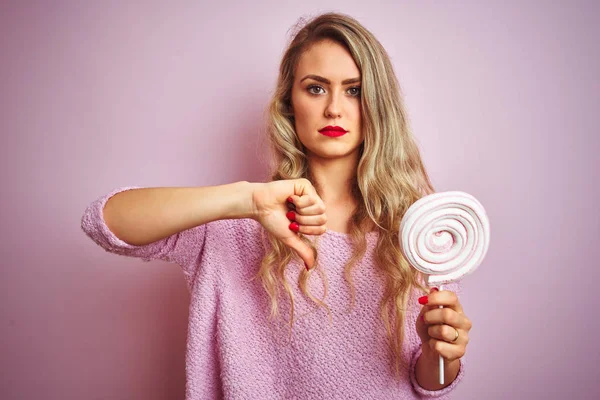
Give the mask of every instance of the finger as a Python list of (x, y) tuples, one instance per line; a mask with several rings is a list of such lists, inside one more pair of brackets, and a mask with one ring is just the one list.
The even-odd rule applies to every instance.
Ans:
[(294, 205), (297, 210), (304, 210), (303, 214), (315, 213), (315, 210), (319, 210), (324, 213), (324, 204), (316, 194), (313, 195), (291, 196)]
[[(325, 214), (316, 215), (312, 216), (307, 216), (295, 214), (293, 217), (293, 221), (296, 221), (299, 225), (304, 226), (324, 226), (327, 221)], [(289, 217), (292, 215), (288, 215), (288, 219)]]
[(282, 239), (283, 243), (297, 253), (300, 258), (304, 261), (306, 267), (309, 269), (313, 268), (315, 262), (313, 253), (312, 249), (297, 236), (293, 236), (286, 238)]
[(430, 348), (443, 357), (446, 361), (453, 361), (459, 359), (463, 357), (466, 351), (466, 347), (461, 345), (462, 346), (457, 346), (450, 343), (432, 338), (428, 343)]
[(289, 226), (290, 230), (296, 233), (300, 233), (308, 235), (320, 235), (326, 233), (326, 225), (311, 226), (301, 225), (296, 222), (292, 222)]
[(308, 179), (304, 178), (300, 178), (293, 181), (293, 195), (301, 196), (309, 194), (309, 195), (316, 194), (316, 190), (312, 184)]
[[(437, 325), (432, 325), (428, 327), (428, 333), (430, 337), (436, 339), (445, 341), (454, 345), (460, 345), (468, 343), (468, 333), (459, 329), (455, 329), (454, 327), (448, 325), (442, 324)], [(457, 336), (457, 331), (458, 333), (458, 339)], [(456, 338), (456, 341), (453, 340)]]
[(423, 319), (426, 324), (432, 325), (441, 324), (445, 324), (458, 329), (470, 330), (470, 321), (463, 315), (458, 313), (450, 308), (434, 308), (434, 309), (427, 311), (423, 314)]
[(287, 198), (286, 204), (289, 210), (295, 211), (296, 209), (296, 207), (294, 203), (293, 204), (293, 200), (292, 196), (291, 196)]
[(299, 225), (299, 232), (306, 235), (321, 235), (325, 233), (327, 229), (326, 226), (327, 225), (311, 226)]
[(310, 199), (318, 198), (318, 196), (315, 189), (309, 180), (302, 178), (294, 181), (294, 187), (292, 195), (291, 194), (290, 198), (296, 207), (301, 206), (308, 203)]
[(295, 213), (296, 212), (301, 215), (305, 215), (307, 216), (314, 215), (320, 215), (325, 214), (326, 210), (326, 206), (322, 202), (318, 201), (317, 202), (311, 205), (304, 207), (296, 207)]
[(422, 304), (421, 311), (421, 313), (425, 313), (430, 310), (437, 309), (439, 309), (439, 306), (435, 305), (425, 304), (423, 304), (422, 299), (427, 299), (427, 296), (423, 296), (419, 299), (419, 303)]
[[(325, 209), (324, 203), (310, 182), (306, 181), (306, 184), (301, 186), (300, 191), (296, 187), (294, 195), (290, 196), (291, 199), (297, 210), (298, 209), (304, 209), (315, 206), (318, 206), (323, 208), (321, 211), (324, 212), (324, 207)], [(314, 209), (309, 209), (304, 213), (313, 213)]]
[(425, 303), (429, 306), (441, 306), (451, 308), (459, 313), (463, 313), (463, 310), (457, 295), (455, 292), (442, 290), (443, 291), (433, 291), (428, 295), (422, 297), (427, 297), (427, 302)]

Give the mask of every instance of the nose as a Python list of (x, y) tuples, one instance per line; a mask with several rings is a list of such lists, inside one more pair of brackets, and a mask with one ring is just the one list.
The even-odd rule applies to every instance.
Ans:
[(328, 118), (340, 118), (341, 114), (338, 96), (336, 94), (332, 94), (329, 98), (329, 101), (325, 110), (325, 116)]

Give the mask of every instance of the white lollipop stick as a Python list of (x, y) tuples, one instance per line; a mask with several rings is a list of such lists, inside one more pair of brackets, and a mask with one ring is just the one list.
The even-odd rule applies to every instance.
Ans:
[[(440, 354), (439, 359), (439, 382), (442, 386), (444, 383), (444, 360), (442, 356)], [(440, 291), (443, 290), (443, 285), (440, 285), (439, 288)], [(439, 306), (439, 308), (443, 308), (443, 306)]]
[[(490, 233), (488, 218), (482, 205), (471, 195), (458, 191), (431, 194), (420, 199), (408, 209), (401, 222), (400, 229), (400, 245), (402, 253), (412, 266), (428, 276), (428, 285), (437, 285), (442, 291), (442, 285), (459, 279), (473, 272), (480, 264), (488, 250)], [(440, 384), (444, 385), (444, 361), (440, 354), (439, 361), (439, 370)]]

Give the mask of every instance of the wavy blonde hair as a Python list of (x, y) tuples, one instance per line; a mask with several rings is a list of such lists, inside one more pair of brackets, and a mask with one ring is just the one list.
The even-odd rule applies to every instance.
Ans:
[[(267, 133), (273, 157), (272, 180), (311, 178), (304, 147), (296, 134), (291, 104), (291, 96), (295, 69), (302, 54), (315, 43), (325, 39), (333, 40), (346, 48), (352, 56), (361, 73), (361, 100), (364, 141), (360, 149), (360, 157), (353, 186), (353, 193), (358, 204), (351, 220), (349, 236), (353, 247), (353, 254), (344, 269), (344, 277), (351, 290), (351, 308), (355, 301), (355, 289), (352, 277), (352, 270), (365, 254), (367, 246), (366, 233), (373, 225), (379, 234), (374, 252), (375, 262), (385, 279), (385, 288), (380, 305), (380, 312), (389, 340), (394, 370), (398, 373), (406, 363), (401, 356), (404, 337), (404, 318), (410, 293), (416, 287), (426, 294), (425, 277), (410, 266), (401, 253), (399, 245), (399, 228), (402, 217), (411, 204), (423, 196), (435, 192), (423, 164), (418, 147), (411, 133), (398, 82), (388, 55), (374, 35), (353, 18), (340, 13), (325, 13), (305, 22), (301, 21), (281, 61), (276, 88), (268, 109)], [(294, 297), (290, 282), (284, 277), (285, 270), (293, 255), (292, 251), (279, 240), (266, 232), (269, 244), (257, 275), (271, 300), (271, 318), (278, 316), (278, 301), (283, 287), (291, 306), (290, 330), (294, 321)], [(319, 305), (329, 310), (324, 301), (327, 293), (327, 280), (320, 268), (316, 268), (324, 282), (325, 294), (324, 299), (318, 299), (307, 290), (308, 271), (301, 272), (298, 283), (303, 294)], [(313, 248), (318, 259), (317, 246), (301, 235), (302, 239)]]

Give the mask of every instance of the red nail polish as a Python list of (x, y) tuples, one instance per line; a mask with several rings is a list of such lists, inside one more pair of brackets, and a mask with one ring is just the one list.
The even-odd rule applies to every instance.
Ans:
[(296, 219), (295, 220), (296, 214), (292, 211), (290, 211), (286, 213), (286, 217), (291, 221), (295, 221)]
[(293, 203), (293, 201), (292, 197), (288, 197), (287, 201), (291, 203)]
[(427, 296), (423, 296), (419, 298), (418, 301), (420, 304), (424, 305), (428, 303), (428, 298)]
[(433, 287), (431, 290), (431, 292), (438, 291), (440, 290), (436, 287)]
[(289, 225), (289, 229), (295, 232), (298, 232), (299, 230), (299, 226), (297, 222), (293, 222)]

